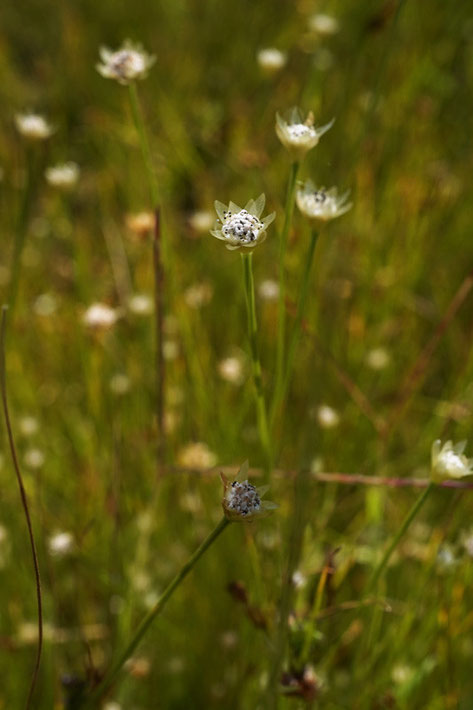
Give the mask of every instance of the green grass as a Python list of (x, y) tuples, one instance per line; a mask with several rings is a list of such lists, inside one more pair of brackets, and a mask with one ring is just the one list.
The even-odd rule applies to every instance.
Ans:
[[(162, 590), (221, 518), (219, 467), (264, 469), (266, 458), (258, 437), (240, 257), (209, 235), (197, 233), (188, 220), (196, 210), (213, 210), (214, 199), (241, 204), (266, 192), (266, 214), (276, 209), (276, 220), (253, 258), (256, 291), (263, 280), (279, 278), (279, 247), (290, 161), (274, 132), (274, 115), (300, 103), (321, 125), (336, 117), (335, 124), (303, 161), (298, 178), (351, 190), (352, 211), (328, 224), (319, 237), (290, 389), (272, 438), (275, 465), (269, 497), (280, 505), (275, 515), (248, 525), (231, 525), (181, 585), (134, 654), (150, 666), (127, 668), (109, 696), (124, 709), (263, 708), (274, 661), (283, 582), (291, 559), (306, 583), (293, 591), (282, 669), (296, 671), (326, 556), (334, 554), (309, 652), (317, 687), (316, 700), (279, 697), (279, 708), (318, 707), (328, 710), (468, 710), (472, 703), (472, 565), (464, 540), (471, 531), (471, 491), (435, 489), (395, 551), (377, 590), (381, 602), (362, 605), (371, 574), (420, 493), (416, 489), (322, 483), (311, 476), (302, 499), (295, 497), (294, 472), (309, 469), (316, 458), (321, 471), (413, 478), (428, 476), (431, 443), (436, 438), (460, 440), (470, 435), (473, 403), (470, 282), (466, 282), (463, 304), (448, 316), (449, 305), (472, 269), (470, 132), (473, 31), (468, 4), (341, 2), (217, 2), (213, 0), (49, 3), (25, 0), (2, 7), (0, 37), (0, 149), (1, 301), (8, 300), (10, 266), (24, 198), (27, 145), (15, 129), (14, 114), (29, 109), (44, 113), (57, 130), (47, 142), (32, 146), (33, 188), (28, 196), (27, 227), (17, 299), (7, 321), (7, 385), (14, 432), (36, 536), (43, 589), (45, 645), (33, 708), (62, 708), (61, 676), (104, 672)], [(160, 196), (166, 252), (165, 339), (177, 346), (177, 356), (166, 361), (167, 474), (158, 476), (154, 318), (129, 313), (125, 301), (131, 292), (154, 294), (152, 238), (138, 239), (126, 226), (126, 214), (153, 208), (126, 87), (100, 77), (95, 68), (101, 43), (116, 48), (129, 36), (158, 57), (146, 80), (138, 84)], [(25, 633), (38, 617), (31, 554), (6, 436), (2, 436), (0, 480), (0, 709), (23, 708), (35, 659), (34, 633)], [(292, 333), (311, 228), (295, 208), (286, 259), (287, 335)], [(270, 405), (275, 379), (279, 304), (256, 298), (265, 401)], [(60, 194), (43, 180), (44, 166), (73, 159), (82, 167), (78, 187), (68, 195)], [(124, 311), (111, 331), (91, 334), (81, 322), (85, 309), (98, 300)], [(199, 440), (215, 454), (217, 465), (199, 473), (182, 464), (182, 449)], [(273, 77), (264, 77), (256, 62), (257, 50), (272, 45), (288, 52), (288, 65)], [(244, 383), (236, 386), (221, 379), (217, 364), (236, 351), (246, 357)], [(329, 38), (307, 34), (308, 16), (322, 10), (338, 18), (341, 31)], [(214, 293), (208, 304), (192, 309), (185, 298), (187, 287), (207, 282)], [(71, 532), (75, 544), (67, 555), (50, 555), (48, 540), (58, 531)], [(325, 430), (316, 419), (319, 405), (328, 404), (339, 413), (339, 426)], [(369, 367), (369, 353), (382, 347), (390, 358), (382, 370)], [(119, 372), (129, 376), (130, 391), (118, 396), (109, 381)], [(36, 470), (25, 463), (32, 448), (44, 453), (44, 465)], [(38, 420), (37, 433), (21, 433), (25, 416)], [(246, 606), (228, 588), (237, 581), (247, 592)], [(454, 563), (441, 564), (447, 544), (453, 547)], [(437, 331), (439, 336), (423, 359), (418, 360)]]

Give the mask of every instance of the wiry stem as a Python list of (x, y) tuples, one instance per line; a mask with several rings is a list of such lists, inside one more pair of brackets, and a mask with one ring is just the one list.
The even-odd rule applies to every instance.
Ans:
[(86, 707), (94, 707), (114, 682), (123, 666), (140, 642), (154, 620), (161, 612), (169, 599), (200, 558), (230, 523), (224, 516), (215, 528), (201, 544), (177, 574), (166, 588), (155, 604), (141, 621), (130, 641), (109, 670), (102, 681), (86, 700)]
[(136, 85), (133, 81), (129, 84), (130, 102), (132, 113), (134, 123), (139, 137), (141, 150), (146, 170), (153, 208), (157, 208), (159, 204), (159, 189), (154, 171), (151, 151), (140, 105)]
[(260, 442), (266, 457), (267, 469), (268, 475), (272, 465), (272, 456), (271, 445), (267, 414), (262, 381), (262, 371), (259, 353), (257, 336), (258, 332), (252, 263), (252, 253), (242, 253), (248, 321), (248, 330), (251, 353), (253, 376), (256, 394), (257, 419)]
[(296, 181), (299, 168), (299, 162), (294, 162), (291, 166), (290, 175), (287, 190), (284, 224), (280, 237), (279, 254), (279, 299), (278, 322), (277, 357), (276, 362), (276, 375), (273, 399), (271, 407), (271, 420), (273, 417), (273, 411), (277, 408), (277, 403), (281, 401), (281, 391), (283, 387), (284, 373), (284, 366), (286, 319), (285, 288), (285, 268), (284, 264), (288, 238), (294, 207)]
[(43, 636), (43, 625), (42, 602), (41, 584), (38, 559), (32, 524), (26, 495), (15, 446), (7, 399), (6, 380), (5, 332), (6, 326), (6, 315), (7, 307), (3, 305), (0, 336), (0, 384), (3, 408), (11, 455), (19, 488), (23, 510), (25, 515), (32, 554), (34, 568), (38, 615), (38, 643), (36, 659), (25, 706), (27, 710), (31, 707), (32, 698), (39, 671), (42, 650)]

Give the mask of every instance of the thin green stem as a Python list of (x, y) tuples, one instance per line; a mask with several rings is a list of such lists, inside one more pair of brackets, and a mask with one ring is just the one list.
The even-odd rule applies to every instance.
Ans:
[(161, 612), (169, 599), (200, 558), (231, 522), (224, 516), (215, 528), (202, 543), (177, 574), (166, 588), (156, 603), (139, 624), (133, 636), (130, 641), (109, 670), (102, 681), (86, 700), (86, 706), (93, 707), (116, 680), (124, 664), (132, 654), (154, 620)]
[(250, 344), (253, 375), (256, 395), (257, 421), (260, 441), (266, 457), (267, 463), (267, 473), (269, 474), (272, 464), (272, 453), (267, 414), (262, 381), (262, 371), (258, 346), (258, 332), (255, 297), (253, 270), (252, 265), (252, 252), (242, 254), (248, 321), (248, 332)]
[(8, 294), (8, 303), (10, 310), (10, 314), (12, 314), (16, 301), (21, 272), (21, 263), (24, 246), (26, 239), (35, 182), (33, 174), (34, 169), (32, 149), (28, 147), (26, 151), (26, 183), (22, 194), (15, 234), (14, 242)]
[(276, 375), (273, 402), (271, 408), (271, 413), (277, 407), (276, 403), (281, 400), (280, 391), (283, 387), (284, 373), (285, 330), (286, 322), (285, 291), (285, 268), (284, 264), (289, 232), (292, 221), (294, 207), (296, 182), (299, 169), (299, 162), (292, 163), (287, 189), (284, 224), (280, 235), (279, 254), (279, 300), (278, 323), (278, 332), (276, 366)]
[(312, 608), (309, 620), (307, 626), (303, 645), (300, 657), (301, 668), (305, 666), (308, 660), (310, 651), (311, 643), (314, 637), (317, 622), (317, 618), (321, 609), (324, 591), (328, 574), (328, 566), (324, 565), (317, 588), (315, 602)]
[(146, 169), (153, 210), (159, 206), (159, 189), (154, 171), (151, 150), (140, 104), (137, 90), (135, 82), (131, 82), (129, 86), (130, 104), (134, 123), (139, 137), (142, 154)]
[(405, 533), (425, 502), (430, 493), (435, 486), (434, 482), (430, 482), (428, 486), (417, 500), (406, 517), (403, 523), (387, 548), (380, 562), (373, 572), (367, 586), (367, 594), (373, 591), (380, 577), (387, 565), (394, 551)]
[(296, 317), (288, 349), (286, 364), (282, 386), (278, 391), (275, 396), (271, 413), (271, 426), (273, 425), (279, 408), (283, 403), (290, 384), (293, 368), (295, 356), (301, 335), (303, 318), (309, 290), (310, 277), (317, 240), (318, 234), (314, 229), (311, 233), (311, 235), (308, 253), (306, 258)]

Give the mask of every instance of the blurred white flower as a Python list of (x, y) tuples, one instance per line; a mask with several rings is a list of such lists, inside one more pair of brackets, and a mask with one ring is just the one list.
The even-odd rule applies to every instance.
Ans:
[(39, 295), (36, 299), (33, 305), (33, 309), (36, 314), (43, 317), (48, 317), (52, 315), (56, 312), (57, 308), (57, 303), (56, 298), (51, 294), (45, 293)]
[(318, 144), (320, 137), (332, 127), (334, 119), (327, 124), (321, 127), (315, 127), (313, 113), (309, 113), (304, 121), (299, 109), (295, 106), (289, 113), (286, 121), (278, 112), (276, 115), (276, 133), (281, 142), (289, 152), (294, 161), (300, 161), (308, 151)]
[(87, 309), (83, 315), (83, 323), (88, 327), (92, 329), (107, 329), (112, 327), (116, 322), (118, 318), (117, 311), (105, 304), (99, 303), (94, 303)]
[(208, 469), (214, 467), (217, 463), (217, 457), (204, 442), (192, 442), (183, 447), (178, 454), (177, 459), (180, 466), (191, 469)]
[(299, 570), (297, 570), (293, 573), (292, 578), (292, 582), (295, 588), (297, 589), (301, 589), (305, 587), (307, 583), (307, 577)]
[(200, 210), (193, 213), (189, 218), (189, 223), (192, 229), (199, 233), (206, 233), (211, 230), (214, 223), (214, 217), (213, 213), (207, 210)]
[(117, 81), (121, 84), (126, 85), (135, 80), (145, 78), (149, 69), (155, 61), (155, 57), (145, 52), (141, 46), (126, 40), (120, 49), (113, 51), (106, 47), (101, 47), (99, 51), (101, 62), (96, 65), (97, 70), (103, 77), (113, 79)]
[(109, 385), (110, 389), (114, 394), (119, 395), (124, 395), (129, 391), (131, 387), (131, 383), (129, 378), (126, 374), (122, 373), (115, 373), (110, 380)]
[(104, 704), (103, 709), (104, 710), (122, 710), (122, 705), (121, 705), (117, 702), (113, 701), (109, 701)]
[(187, 288), (184, 294), (184, 299), (187, 305), (192, 308), (197, 309), (210, 302), (213, 295), (213, 288), (207, 281), (193, 284)]
[(266, 238), (266, 229), (273, 221), (275, 217), (275, 211), (262, 220), (259, 219), (265, 206), (265, 195), (261, 194), (256, 201), (251, 199), (243, 209), (231, 201), (228, 206), (215, 200), (215, 207), (218, 217), (211, 234), (217, 238), (226, 242), (227, 249), (232, 250), (243, 248), (254, 248), (257, 244), (261, 244)]
[(137, 213), (128, 214), (125, 219), (127, 228), (136, 235), (142, 237), (152, 232), (155, 226), (155, 215), (151, 212), (141, 212)]
[(133, 294), (128, 301), (128, 307), (131, 313), (141, 316), (145, 316), (149, 315), (153, 312), (154, 308), (154, 304), (153, 300), (149, 295), (145, 294)]
[(381, 370), (386, 368), (389, 364), (390, 360), (390, 356), (388, 352), (385, 348), (379, 347), (371, 350), (367, 352), (366, 358), (366, 362), (369, 367), (374, 370)]
[(440, 546), (438, 550), (436, 559), (438, 570), (441, 572), (446, 572), (450, 571), (458, 565), (460, 561), (456, 556), (455, 549), (450, 543), (445, 543)]
[(73, 549), (74, 543), (73, 535), (69, 532), (58, 532), (51, 536), (48, 541), (48, 548), (51, 555), (59, 557), (65, 555)]
[(320, 13), (314, 15), (309, 18), (309, 29), (318, 34), (325, 36), (329, 36), (335, 34), (339, 31), (339, 23), (337, 19), (329, 15)]
[(32, 469), (39, 469), (43, 466), (45, 459), (44, 455), (42, 451), (36, 448), (31, 448), (26, 451), (24, 455), (24, 462), (26, 466)]
[(277, 301), (279, 297), (279, 285), (277, 281), (270, 279), (266, 279), (261, 282), (258, 288), (258, 293), (261, 299), (267, 301)]
[(80, 171), (79, 166), (74, 162), (70, 161), (63, 164), (48, 167), (45, 171), (45, 176), (47, 181), (51, 186), (66, 190), (70, 189), (75, 186), (79, 178)]
[(266, 74), (271, 75), (281, 70), (285, 66), (287, 59), (287, 55), (283, 52), (275, 48), (266, 48), (260, 50), (257, 54), (257, 61), (260, 67)]
[(317, 419), (319, 424), (322, 428), (329, 429), (336, 427), (339, 423), (340, 419), (338, 412), (331, 407), (323, 403), (317, 410)]
[(17, 114), (15, 117), (15, 122), (18, 132), (25, 137), (29, 139), (38, 141), (47, 139), (53, 134), (54, 130), (43, 116), (29, 113), (31, 114)]
[(236, 356), (231, 356), (220, 361), (218, 365), (218, 371), (221, 378), (230, 383), (236, 385), (241, 385), (244, 379), (244, 368), (242, 359)]
[(431, 472), (433, 481), (440, 482), (449, 479), (459, 479), (473, 474), (473, 459), (469, 459), (463, 455), (466, 445), (466, 441), (462, 441), (454, 445), (448, 440), (442, 447), (441, 440), (435, 440), (432, 446), (431, 455)]
[(32, 436), (37, 433), (39, 427), (37, 419), (31, 416), (25, 416), (20, 419), (19, 424), (19, 429), (22, 435), (26, 437)]
[(296, 201), (299, 209), (304, 216), (311, 220), (320, 221), (328, 221), (340, 216), (352, 208), (352, 203), (347, 203), (348, 191), (339, 197), (337, 188), (333, 187), (327, 191), (325, 188), (317, 189), (311, 180), (307, 180), (303, 186), (298, 188), (296, 195)]

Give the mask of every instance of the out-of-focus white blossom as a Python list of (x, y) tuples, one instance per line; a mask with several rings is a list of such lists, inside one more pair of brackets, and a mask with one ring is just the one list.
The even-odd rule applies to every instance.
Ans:
[(261, 299), (267, 301), (277, 301), (279, 297), (279, 285), (277, 281), (270, 279), (266, 279), (261, 282), (258, 288), (258, 293)]
[(38, 114), (28, 113), (30, 114), (17, 114), (15, 117), (15, 122), (18, 132), (26, 138), (35, 141), (39, 141), (47, 139), (53, 134), (54, 130), (44, 117)]
[(56, 312), (57, 308), (57, 303), (56, 299), (53, 295), (48, 293), (44, 293), (39, 295), (36, 299), (33, 305), (33, 309), (36, 314), (43, 317), (48, 317), (52, 315)]
[(145, 294), (133, 294), (128, 301), (128, 308), (130, 312), (136, 315), (142, 316), (146, 316), (152, 314), (154, 309), (154, 304), (153, 300), (149, 295)]
[(19, 421), (19, 429), (22, 435), (26, 437), (29, 437), (37, 433), (39, 428), (38, 420), (31, 416), (23, 416)]
[(311, 31), (324, 36), (329, 36), (337, 33), (340, 29), (338, 20), (334, 17), (326, 14), (319, 13), (311, 16), (309, 19), (309, 28)]
[(179, 451), (177, 458), (179, 465), (185, 468), (194, 469), (200, 469), (204, 470), (214, 467), (217, 463), (217, 457), (204, 442), (193, 442), (188, 444)]
[(87, 309), (83, 315), (83, 322), (88, 328), (100, 330), (103, 329), (105, 330), (111, 328), (116, 322), (118, 318), (118, 314), (116, 310), (103, 303), (94, 303)]
[(442, 445), (440, 440), (435, 440), (432, 446), (431, 455), (431, 469), (432, 479), (436, 482), (440, 482), (450, 479), (459, 479), (473, 474), (473, 459), (468, 459), (463, 453), (466, 446), (466, 441), (462, 441), (454, 445), (449, 441)]
[(327, 429), (335, 428), (339, 423), (340, 417), (337, 411), (328, 405), (322, 403), (317, 411), (317, 419), (319, 424), (322, 428)]
[(243, 363), (241, 358), (236, 356), (231, 356), (220, 361), (218, 365), (218, 371), (221, 378), (230, 383), (236, 385), (241, 385), (245, 376)]
[(66, 190), (72, 189), (77, 183), (79, 178), (80, 172), (79, 166), (74, 162), (70, 161), (63, 164), (48, 167), (45, 171), (45, 176), (47, 181), (51, 186)]
[(51, 536), (48, 541), (48, 548), (51, 555), (59, 557), (67, 554), (73, 549), (74, 545), (74, 538), (70, 532), (58, 532)]
[(152, 232), (155, 226), (155, 215), (151, 212), (140, 212), (138, 213), (128, 214), (125, 219), (127, 228), (136, 235), (142, 237)]
[(35, 470), (41, 468), (44, 464), (45, 458), (43, 452), (39, 449), (35, 448), (31, 448), (26, 451), (24, 455), (24, 462), (27, 467)]
[(200, 210), (193, 213), (189, 218), (189, 223), (191, 227), (195, 232), (204, 234), (211, 230), (213, 226), (214, 222), (214, 216), (212, 212), (207, 210)]
[(198, 309), (210, 302), (213, 295), (213, 288), (207, 281), (193, 284), (187, 288), (184, 294), (184, 299), (187, 305), (192, 308)]
[(296, 197), (297, 206), (304, 216), (313, 221), (320, 221), (325, 222), (340, 216), (352, 208), (352, 203), (347, 203), (348, 191), (339, 196), (337, 188), (333, 187), (328, 190), (324, 188), (317, 189), (311, 180), (307, 180), (304, 185), (297, 190)]
[(97, 70), (103, 77), (113, 79), (117, 81), (121, 84), (126, 85), (136, 80), (145, 78), (149, 69), (155, 61), (155, 57), (145, 52), (140, 44), (134, 44), (127, 39), (119, 50), (113, 51), (106, 47), (101, 47), (99, 51), (101, 62), (96, 65)]
[(130, 378), (126, 374), (122, 373), (115, 373), (110, 380), (109, 387), (112, 392), (117, 395), (123, 395), (130, 391), (131, 385)]
[(372, 369), (377, 371), (385, 369), (389, 364), (390, 360), (390, 356), (388, 352), (385, 348), (379, 347), (373, 349), (369, 351), (366, 356), (366, 362), (368, 366)]
[(287, 54), (275, 48), (263, 48), (257, 54), (257, 60), (258, 64), (265, 74), (271, 75), (276, 73), (282, 69), (285, 65), (287, 60)]

